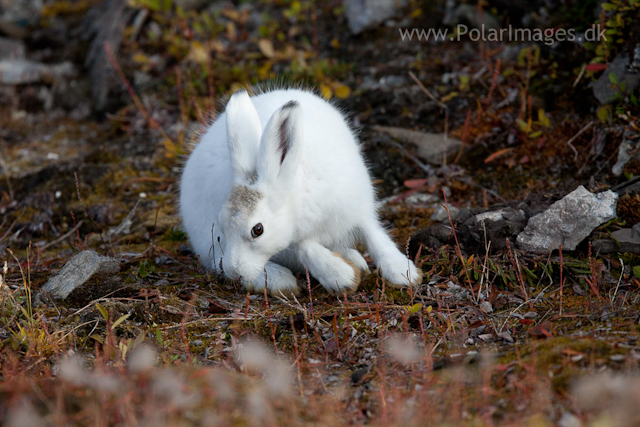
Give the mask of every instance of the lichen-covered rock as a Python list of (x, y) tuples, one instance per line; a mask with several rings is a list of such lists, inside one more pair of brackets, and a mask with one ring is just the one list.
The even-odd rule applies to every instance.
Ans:
[(621, 95), (619, 86), (613, 84), (610, 74), (615, 75), (614, 79), (621, 85), (624, 83), (626, 91), (630, 93), (640, 84), (640, 74), (629, 70), (631, 59), (628, 54), (624, 53), (618, 55), (608, 66), (607, 68), (597, 81), (593, 85), (593, 91), (594, 95), (601, 104), (608, 104), (614, 102)]
[(548, 253), (562, 245), (564, 250), (573, 250), (598, 226), (616, 217), (616, 208), (618, 196), (615, 192), (610, 191), (594, 194), (581, 186), (562, 199), (554, 203), (545, 211), (531, 218), (524, 230), (517, 237), (518, 246), (525, 250), (536, 253)]
[(70, 298), (85, 301), (105, 295), (117, 289), (120, 283), (117, 273), (119, 272), (119, 261), (113, 258), (102, 256), (93, 251), (86, 250), (77, 254), (67, 262), (60, 272), (49, 279), (42, 289), (42, 293), (55, 299), (60, 299), (64, 300)]

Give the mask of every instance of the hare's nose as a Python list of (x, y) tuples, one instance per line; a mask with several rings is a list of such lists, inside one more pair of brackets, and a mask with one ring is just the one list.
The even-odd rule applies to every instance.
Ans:
[(227, 255), (228, 256), (223, 256), (222, 260), (223, 266), (224, 275), (233, 280), (235, 280), (239, 279), (240, 275), (238, 271), (235, 267), (234, 263), (231, 256)]

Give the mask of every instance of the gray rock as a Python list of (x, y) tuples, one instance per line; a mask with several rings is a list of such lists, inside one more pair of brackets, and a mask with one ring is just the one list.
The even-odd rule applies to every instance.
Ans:
[(640, 147), (640, 134), (632, 130), (628, 129), (623, 133), (623, 140), (618, 150), (618, 158), (616, 164), (612, 168), (612, 173), (617, 176), (621, 175), (625, 166), (632, 158), (632, 153), (636, 152), (635, 158), (636, 157), (640, 156), (640, 150), (636, 149)]
[(406, 204), (412, 206), (426, 206), (431, 205), (440, 201), (438, 197), (428, 193), (414, 193), (404, 199)]
[(514, 343), (515, 342), (512, 336), (509, 331), (504, 331), (497, 334), (497, 337), (505, 341), (510, 343)]
[(558, 421), (558, 426), (561, 427), (582, 427), (583, 425), (582, 421), (578, 417), (573, 414), (569, 412), (564, 412), (561, 417)]
[(416, 147), (418, 156), (427, 162), (434, 165), (442, 165), (447, 157), (458, 152), (462, 146), (462, 142), (459, 140), (446, 135), (442, 133), (430, 133), (410, 130), (402, 128), (379, 126), (374, 126), (372, 130), (385, 133), (396, 139), (412, 144)]
[(367, 29), (373, 28), (390, 18), (394, 17), (401, 7), (407, 6), (407, 0), (344, 0), (345, 8), (350, 31), (354, 34), (358, 34)]
[(548, 253), (562, 245), (564, 250), (573, 250), (598, 226), (616, 217), (617, 194), (610, 190), (602, 193), (593, 194), (581, 186), (562, 199), (554, 203), (545, 211), (529, 219), (528, 223), (523, 232), (518, 235), (517, 240), (518, 246), (525, 250), (536, 253)]
[(601, 104), (607, 104), (615, 101), (620, 93), (620, 91), (611, 81), (609, 75), (614, 74), (619, 84), (625, 83), (626, 87), (626, 92), (631, 92), (637, 87), (640, 82), (640, 74), (629, 70), (631, 59), (628, 54), (624, 53), (618, 55), (608, 66), (605, 71), (598, 80), (594, 83), (593, 88), (594, 95)]
[(463, 3), (454, 8), (450, 6), (455, 2), (449, 2), (448, 0), (445, 16), (443, 20), (443, 24), (451, 26), (464, 25), (469, 25), (474, 28), (496, 29), (500, 27), (500, 23), (496, 17), (486, 10), (482, 10), (481, 14), (476, 5), (468, 4)]
[(472, 211), (467, 209), (460, 213), (457, 226), (458, 236), (461, 243), (466, 249), (477, 254), (482, 254), (486, 252), (486, 245), (491, 241), (491, 250), (501, 250), (506, 248), (506, 240), (512, 241), (524, 228), (526, 224), (526, 216), (524, 211), (510, 207), (493, 207), (489, 211), (478, 213), (474, 215)]
[(9, 59), (25, 59), (25, 45), (22, 41), (1, 37), (0, 38), (0, 60)]
[(485, 313), (489, 313), (493, 312), (493, 308), (491, 303), (488, 301), (482, 301), (484, 302), (480, 303), (480, 307)]
[(5, 59), (0, 61), (0, 83), (7, 85), (15, 85), (35, 83), (42, 81), (55, 81), (76, 75), (76, 71), (73, 65), (69, 62), (53, 65), (49, 65), (24, 59)]
[(640, 253), (640, 222), (631, 228), (624, 228), (616, 231), (611, 234), (611, 237), (618, 243), (619, 247), (619, 252)]
[(34, 26), (39, 22), (41, 15), (41, 11), (44, 5), (44, 0), (2, 0), (0, 3), (0, 17), (3, 21), (8, 22), (21, 27)]
[(118, 274), (120, 265), (118, 260), (100, 255), (93, 251), (86, 250), (77, 254), (67, 262), (65, 266), (54, 276), (49, 279), (42, 289), (42, 292), (51, 297), (64, 300), (68, 298), (85, 300), (106, 295), (114, 290), (119, 284)]
[(439, 205), (435, 211), (430, 218), (433, 221), (445, 223), (449, 223), (449, 214), (451, 217), (451, 221), (455, 221), (460, 211), (461, 210), (453, 206), (449, 205), (449, 213), (443, 205)]
[(597, 239), (592, 241), (592, 247), (595, 255), (602, 255), (614, 253), (618, 251), (618, 246), (615, 241), (610, 239), (606, 238), (604, 239)]
[(640, 72), (640, 44), (637, 44), (634, 50), (634, 58), (632, 63), (630, 69), (635, 72)]

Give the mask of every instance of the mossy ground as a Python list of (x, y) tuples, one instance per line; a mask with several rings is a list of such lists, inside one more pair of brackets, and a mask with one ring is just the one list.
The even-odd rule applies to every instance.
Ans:
[[(441, 132), (446, 129), (466, 143), (459, 157), (437, 171), (425, 190), (438, 196), (448, 187), (451, 205), (477, 207), (542, 193), (555, 200), (593, 176), (596, 187), (606, 188), (617, 181), (609, 172), (621, 130), (638, 111), (631, 103), (613, 127), (599, 122), (593, 128), (609, 135), (598, 154), (593, 133), (574, 140), (578, 155), (565, 143), (598, 114), (578, 100), (588, 99), (590, 71), (575, 85), (577, 74), (555, 54), (524, 46), (516, 59), (496, 64), (502, 46), (447, 44), (445, 49), (396, 41), (393, 29), (383, 28), (355, 37), (349, 35), (339, 2), (257, 2), (261, 23), (253, 25), (248, 10), (235, 6), (213, 15), (159, 8), (144, 2), (159, 33), (149, 26), (135, 41), (127, 37), (118, 59), (128, 77), (141, 70), (152, 78), (152, 86), (136, 88), (155, 127), (132, 102), (103, 119), (50, 121), (42, 111), (18, 113), (3, 107), (0, 116), (4, 176), (0, 182), (0, 248), (7, 263), (0, 292), (0, 421), (27, 414), (49, 424), (136, 425), (164, 420), (167, 424), (374, 425), (552, 425), (568, 411), (586, 422), (608, 419), (597, 409), (581, 406), (574, 395), (575, 380), (599, 372), (636, 374), (639, 360), (640, 281), (631, 268), (640, 265), (638, 254), (590, 255), (586, 250), (538, 257), (523, 253), (461, 254), (454, 244), (422, 253), (418, 262), (426, 276), (416, 289), (393, 289), (374, 272), (364, 277), (356, 293), (333, 297), (314, 281), (300, 276), (301, 294), (296, 299), (246, 294), (239, 285), (202, 270), (180, 226), (176, 197), (182, 159), (189, 152), (190, 129), (206, 122), (215, 103), (246, 82), (258, 83), (283, 76), (320, 87), (364, 126), (361, 139), (381, 196), (404, 195), (406, 179), (423, 178), (426, 172), (367, 126), (378, 124)], [(73, 254), (87, 248), (122, 259), (119, 292), (79, 303), (46, 301), (35, 305), (37, 291)], [(401, 201), (380, 210), (400, 248), (414, 232), (431, 225), (432, 207), (408, 206)], [(396, 88), (362, 89), (366, 69), (376, 79), (413, 72), (447, 104), (447, 111), (439, 110), (408, 78)], [(622, 196), (618, 208), (619, 219), (599, 228), (595, 237), (638, 222), (637, 195)], [(77, 21), (91, 3), (51, 2), (43, 18), (48, 29), (59, 19)], [(410, 1), (410, 15), (416, 24), (428, 25), (432, 6)], [(137, 368), (134, 355), (146, 345), (154, 348), (152, 360)], [(252, 364), (238, 356), (247, 347), (262, 355), (267, 365)], [(112, 233), (135, 208), (132, 226), (119, 234)], [(501, 104), (511, 89), (528, 101)], [(68, 358), (78, 356), (87, 369), (69, 367)], [(285, 365), (281, 382), (271, 381), (274, 368)], [(153, 54), (166, 58), (167, 69), (157, 69)], [(449, 85), (441, 83), (444, 72), (458, 75)], [(624, 173), (635, 174), (633, 161)]]

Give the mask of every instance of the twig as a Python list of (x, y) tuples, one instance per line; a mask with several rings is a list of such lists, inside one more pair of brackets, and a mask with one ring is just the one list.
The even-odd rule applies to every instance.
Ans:
[(574, 89), (582, 78), (585, 73), (586, 69), (586, 65), (583, 65), (583, 66), (579, 74), (575, 80), (573, 84)]
[[(520, 285), (525, 300), (528, 300), (528, 296), (526, 292), (524, 281), (521, 269), (517, 258), (517, 254), (513, 253), (512, 252), (509, 239), (507, 237), (506, 242), (509, 257), (516, 271), (516, 278)], [(533, 306), (530, 307), (533, 308)]]
[(21, 214), (19, 214), (17, 218), (13, 221), (5, 233), (1, 236), (0, 237), (0, 243), (2, 243), (7, 237), (12, 230), (15, 225), (21, 218)]
[(8, 167), (4, 159), (4, 157), (2, 153), (2, 150), (0, 150), (0, 166), (2, 166), (9, 193), (10, 200), (13, 201), (14, 199), (14, 194), (12, 186), (10, 180), (10, 172)]
[(412, 161), (421, 169), (429, 175), (433, 174), (432, 173), (432, 169), (430, 166), (423, 163), (415, 156), (410, 153), (406, 148), (396, 141), (390, 137), (388, 138), (384, 138), (383, 140), (393, 145), (399, 149), (402, 153), (404, 155)]
[(638, 176), (631, 179), (621, 183), (611, 188), (612, 191), (617, 192), (622, 189), (636, 183), (636, 182), (640, 182), (640, 176)]
[(620, 259), (619, 257), (620, 264), (621, 262), (621, 267), (620, 272), (621, 270), (620, 276), (618, 281), (612, 298), (610, 296), (610, 301), (613, 309), (613, 304), (616, 298), (619, 288), (622, 279), (624, 274), (623, 275), (624, 269), (624, 262), (621, 257)]
[(497, 78), (499, 74), (501, 61), (502, 60), (498, 59), (496, 65), (492, 78), (491, 86), (489, 92), (488, 96), (485, 101), (485, 105), (489, 105), (492, 99), (492, 95), (494, 90), (496, 86)]
[[(537, 296), (528, 300), (524, 300), (521, 304), (509, 313), (502, 326), (500, 327), (499, 332), (503, 331), (508, 321), (511, 317), (514, 317), (514, 314), (521, 309), (524, 305), (528, 304), (531, 306), (537, 302), (544, 294), (544, 292), (552, 285), (549, 285), (543, 289)], [(544, 317), (540, 319), (540, 323)]]
[(310, 301), (310, 311), (311, 321), (315, 323), (313, 308), (313, 300), (311, 290), (310, 274), (306, 266), (305, 265), (306, 278)]
[(41, 245), (36, 245), (36, 246), (39, 250), (43, 251), (63, 241), (69, 237), (79, 229), (83, 224), (83, 220), (80, 220), (75, 226), (66, 233), (60, 237), (48, 243)]
[(569, 145), (574, 152), (574, 160), (578, 160), (578, 154), (579, 154), (577, 150), (573, 145), (572, 143), (581, 135), (591, 127), (594, 123), (594, 121), (591, 121), (585, 126), (576, 134), (571, 138), (567, 141), (567, 145)]
[(176, 83), (177, 87), (178, 95), (179, 106), (181, 119), (184, 125), (188, 125), (188, 119), (184, 99), (184, 95), (182, 87), (182, 76), (180, 67), (178, 66), (176, 69)]
[(455, 230), (455, 229), (450, 213), (446, 195), (446, 191), (442, 190), (445, 204), (445, 208), (447, 212), (452, 231), (456, 243), (456, 247), (459, 257), (461, 261), (466, 275), (469, 288), (474, 300), (477, 302), (475, 294), (468, 270), (466, 264), (465, 260), (462, 254)]
[(454, 179), (457, 179), (465, 183), (479, 188), (483, 190), (492, 195), (502, 202), (506, 202), (507, 201), (496, 192), (492, 190), (474, 182), (471, 179), (462, 177), (458, 177)]
[(122, 70), (113, 53), (110, 47), (109, 42), (105, 42), (104, 47), (106, 53), (109, 61), (112, 66), (131, 97), (134, 103), (151, 128), (159, 130), (164, 138), (171, 140), (160, 125), (149, 115), (144, 105), (136, 93)]
[(562, 316), (563, 302), (564, 278), (563, 280), (563, 268), (564, 266), (563, 259), (562, 244), (559, 245), (560, 267), (560, 302), (559, 315)]
[(420, 81), (415, 75), (413, 72), (409, 71), (409, 75), (424, 93), (431, 99), (435, 102), (442, 108), (446, 110), (447, 110), (447, 106), (441, 101), (434, 96)]

